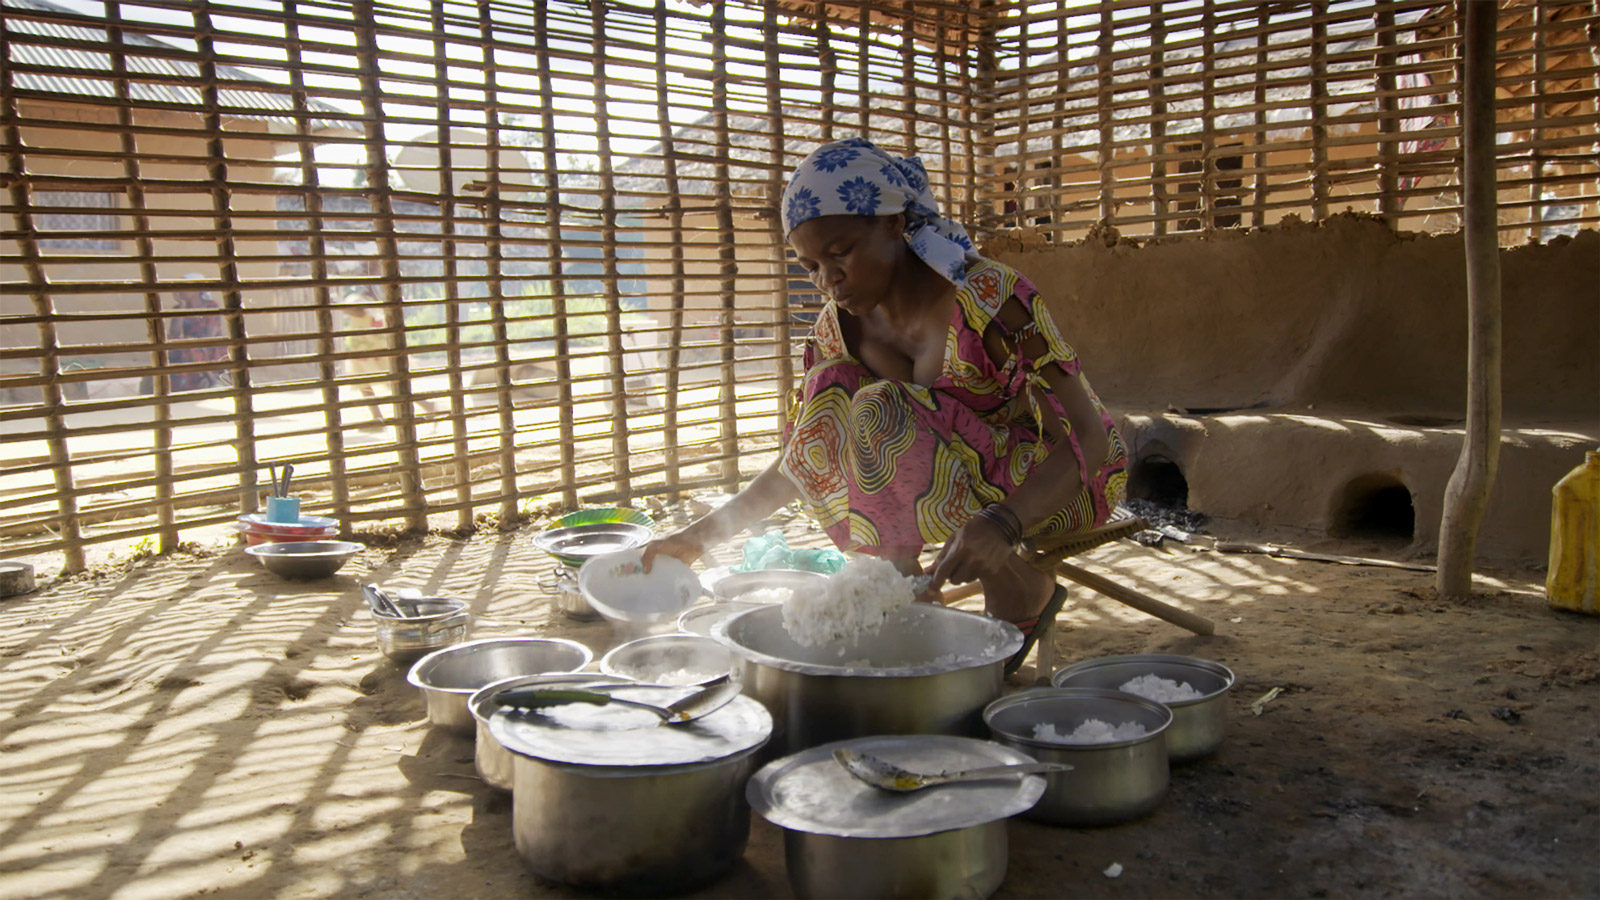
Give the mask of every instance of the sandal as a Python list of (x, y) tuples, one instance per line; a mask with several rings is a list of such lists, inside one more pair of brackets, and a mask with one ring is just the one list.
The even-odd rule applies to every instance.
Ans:
[(1020, 667), (1040, 637), (1047, 633), (1067, 598), (1066, 586), (1058, 584), (1039, 616), (1020, 622), (1013, 622), (1024, 634), (1024, 643), (1014, 656), (1009, 659), (1004, 669), (1004, 675), (1014, 674)]

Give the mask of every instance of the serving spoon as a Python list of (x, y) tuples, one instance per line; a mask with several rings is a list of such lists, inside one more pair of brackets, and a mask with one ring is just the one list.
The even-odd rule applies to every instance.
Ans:
[[(665, 724), (682, 724), (699, 719), (728, 704), (741, 693), (740, 683), (726, 682), (699, 690), (664, 706), (616, 697), (589, 686), (577, 688), (550, 688), (536, 687), (510, 688), (496, 693), (491, 701), (500, 705), (533, 710), (579, 703), (598, 705), (616, 704), (645, 709), (657, 714)], [(631, 685), (624, 684), (610, 687), (627, 687)]]
[(983, 767), (953, 772), (923, 773), (909, 770), (872, 755), (847, 748), (838, 748), (833, 751), (833, 758), (858, 780), (877, 788), (892, 792), (905, 793), (947, 783), (987, 779), (1016, 774), (1038, 774), (1070, 771), (1074, 766), (1060, 763), (1027, 763)]

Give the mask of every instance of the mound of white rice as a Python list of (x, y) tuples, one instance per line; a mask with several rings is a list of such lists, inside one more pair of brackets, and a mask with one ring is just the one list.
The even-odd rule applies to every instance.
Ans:
[(1133, 678), (1119, 686), (1120, 691), (1133, 694), (1158, 702), (1167, 703), (1198, 699), (1205, 695), (1186, 682), (1180, 683), (1170, 679), (1161, 678), (1152, 673)]
[(871, 557), (863, 557), (851, 561), (837, 574), (830, 578), (824, 591), (794, 592), (783, 604), (783, 627), (793, 640), (802, 646), (813, 647), (876, 631), (891, 613), (910, 604), (914, 599), (910, 579), (904, 576), (888, 561)]
[(735, 599), (742, 602), (746, 602), (770, 604), (787, 602), (794, 594), (792, 588), (774, 587), (750, 590), (737, 595)]
[(1148, 730), (1139, 722), (1126, 722), (1114, 726), (1102, 720), (1092, 718), (1083, 722), (1068, 734), (1060, 734), (1053, 723), (1039, 723), (1034, 726), (1034, 739), (1058, 744), (1086, 744), (1107, 743), (1134, 739), (1146, 736)]

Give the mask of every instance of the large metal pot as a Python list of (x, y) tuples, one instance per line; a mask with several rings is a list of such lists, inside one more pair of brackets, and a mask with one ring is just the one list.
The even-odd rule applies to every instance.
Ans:
[[(742, 790), (755, 764), (755, 755), (771, 734), (771, 718), (760, 704), (747, 697), (736, 697), (733, 702), (687, 726), (663, 725), (654, 713), (615, 705), (556, 707), (533, 714), (503, 707), (489, 718), (491, 736), (513, 753), (513, 838), (523, 865), (538, 876), (589, 890), (659, 896), (692, 888), (719, 876), (741, 856), (748, 838), (749, 808)], [(663, 704), (686, 694), (684, 689), (642, 685), (610, 691), (615, 696)]]
[(570, 640), (550, 638), (508, 637), (475, 640), (434, 651), (417, 662), (408, 673), (408, 681), (424, 693), (430, 723), (469, 737), (474, 737), (476, 723), (468, 707), (469, 697), (486, 685), (520, 675), (574, 672), (583, 668), (592, 660), (592, 653), (586, 646)]
[[(1046, 688), (1019, 692), (992, 702), (985, 710), (984, 719), (996, 741), (1026, 753), (1040, 761), (1069, 764), (1072, 770), (1048, 774), (1045, 795), (1024, 817), (1055, 824), (1073, 826), (1102, 826), (1135, 819), (1155, 809), (1167, 791), (1170, 777), (1164, 733), (1174, 718), (1164, 705), (1122, 692), (1087, 688)], [(1142, 736), (1108, 742), (1071, 744), (1038, 736), (1040, 726), (1048, 725), (1057, 735), (1069, 735), (1090, 718), (1115, 726), (1133, 722), (1145, 728)]]
[(746, 794), (756, 812), (784, 829), (787, 874), (795, 895), (804, 898), (982, 898), (996, 891), (1006, 875), (1008, 850), (1006, 818), (1030, 808), (1044, 791), (1044, 780), (1035, 774), (946, 785), (906, 794), (890, 793), (857, 781), (832, 759), (833, 749), (849, 747), (922, 772), (1033, 762), (1027, 755), (1003, 745), (966, 738), (927, 735), (852, 739), (812, 748), (767, 764), (750, 781)]
[(1174, 716), (1166, 732), (1167, 753), (1172, 763), (1186, 762), (1206, 756), (1218, 748), (1224, 739), (1228, 716), (1226, 695), (1236, 681), (1233, 672), (1220, 663), (1192, 657), (1162, 654), (1139, 654), (1101, 657), (1083, 661), (1055, 672), (1051, 685), (1058, 687), (1085, 687), (1115, 690), (1132, 679), (1151, 674), (1180, 683), (1187, 683), (1201, 694), (1199, 698), (1165, 703)]
[(1023, 635), (1011, 624), (994, 618), (919, 602), (898, 612), (875, 633), (847, 643), (814, 647), (799, 646), (783, 629), (781, 606), (766, 606), (742, 612), (714, 625), (712, 634), (735, 653), (733, 677), (743, 685), (745, 693), (763, 703), (774, 715), (774, 750), (781, 755), (836, 740), (871, 735), (900, 734), (982, 735), (982, 709), (1002, 692), (1004, 662), (1020, 648)]
[(627, 683), (628, 679), (605, 674), (581, 673), (567, 673), (520, 676), (495, 682), (473, 693), (468, 700), (468, 707), (475, 720), (475, 765), (480, 778), (490, 787), (507, 792), (513, 791), (514, 775), (514, 755), (500, 744), (490, 733), (488, 721), (501, 706), (493, 701), (494, 695), (505, 689), (530, 686)]

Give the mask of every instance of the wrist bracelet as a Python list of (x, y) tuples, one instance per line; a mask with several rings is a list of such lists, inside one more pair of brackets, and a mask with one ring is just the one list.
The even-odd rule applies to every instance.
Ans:
[(991, 503), (980, 509), (976, 515), (996, 526), (1001, 532), (1002, 536), (1011, 546), (1014, 551), (1020, 548), (1023, 537), (1020, 526), (1020, 522), (1013, 512), (997, 503)]

